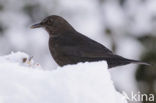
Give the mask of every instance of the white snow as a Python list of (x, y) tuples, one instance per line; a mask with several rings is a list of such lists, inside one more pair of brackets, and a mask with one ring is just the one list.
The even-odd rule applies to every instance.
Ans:
[[(30, 58), (26, 53), (19, 52), (15, 53), (12, 53), (8, 55), (0, 57), (0, 103), (127, 103), (123, 96), (118, 92), (115, 89), (109, 72), (107, 68), (107, 64), (105, 61), (89, 63), (88, 62), (84, 63), (80, 63), (75, 65), (68, 65), (63, 67), (59, 67), (55, 70), (49, 71), (43, 69), (42, 70), (40, 66), (34, 68), (35, 63), (33, 62), (22, 62), (24, 57), (25, 58)], [(29, 64), (30, 65), (25, 65), (25, 64)]]
[(0, 56), (0, 63), (3, 64), (8, 64), (8, 62), (11, 63), (16, 63), (23, 66), (26, 66), (34, 68), (41, 68), (40, 64), (34, 62), (33, 57), (34, 56), (29, 56), (29, 55), (23, 52), (15, 52), (17, 53), (11, 52), (11, 54), (4, 56)]

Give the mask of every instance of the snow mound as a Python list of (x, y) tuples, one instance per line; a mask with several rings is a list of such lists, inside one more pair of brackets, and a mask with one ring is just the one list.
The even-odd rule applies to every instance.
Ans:
[(29, 55), (23, 52), (15, 52), (17, 53), (11, 52), (11, 54), (5, 56), (1, 56), (0, 59), (0, 63), (6, 65), (4, 64), (8, 64), (8, 62), (11, 63), (15, 63), (19, 64), (23, 66), (26, 66), (34, 68), (41, 68), (39, 64), (34, 62), (33, 57), (34, 56), (29, 56)]
[[(29, 58), (28, 54), (17, 52), (19, 53), (14, 53), (9, 55), (0, 57), (0, 83), (1, 81), (0, 90), (0, 103), (127, 103), (123, 96), (115, 90), (114, 86), (107, 68), (107, 64), (105, 61), (89, 63), (81, 63), (74, 65), (69, 65), (62, 67), (58, 67), (58, 69), (51, 71), (46, 71), (43, 69), (38, 68), (34, 69), (33, 68), (29, 66), (21, 65), (20, 58), (21, 59), (26, 57)], [(11, 60), (9, 59), (8, 61), (8, 58), (12, 58)]]

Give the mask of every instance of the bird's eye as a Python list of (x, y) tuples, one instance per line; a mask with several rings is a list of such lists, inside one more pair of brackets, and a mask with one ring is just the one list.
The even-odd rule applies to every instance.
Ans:
[(47, 26), (48, 25), (52, 25), (53, 24), (53, 20), (50, 19), (46, 21)]
[(41, 22), (41, 23), (48, 26), (48, 25), (52, 25), (53, 23), (53, 19), (47, 18), (45, 19)]
[(48, 24), (49, 20), (48, 19), (44, 19), (44, 21), (43, 19), (41, 23), (44, 24)]
[(45, 23), (50, 24), (51, 22), (51, 20), (47, 20), (47, 22)]

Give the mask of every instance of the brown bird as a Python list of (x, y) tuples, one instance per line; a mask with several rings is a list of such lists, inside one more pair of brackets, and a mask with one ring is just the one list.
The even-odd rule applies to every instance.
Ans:
[(118, 55), (113, 54), (112, 51), (111, 51), (101, 44), (85, 36), (77, 31), (63, 18), (59, 16), (53, 15), (51, 16), (49, 16), (44, 19), (39, 23), (31, 26), (33, 27), (31, 28), (36, 28), (43, 27), (49, 34), (49, 48), (52, 55), (54, 59), (58, 65), (63, 66), (69, 64), (75, 64), (79, 62), (88, 62), (97, 61), (106, 60), (108, 64), (108, 67), (111, 68), (117, 66), (125, 65), (131, 63), (137, 63), (146, 65), (150, 65), (147, 63), (135, 60), (127, 59), (122, 57)]

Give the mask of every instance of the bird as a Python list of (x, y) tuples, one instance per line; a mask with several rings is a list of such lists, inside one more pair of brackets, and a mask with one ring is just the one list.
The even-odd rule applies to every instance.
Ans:
[(109, 68), (113, 68), (113, 67), (126, 65), (132, 63), (136, 63), (140, 64), (149, 65), (148, 63), (139, 61), (137, 60), (128, 59), (121, 56), (115, 54), (110, 50), (103, 45), (97, 42), (82, 34), (73, 28), (72, 25), (67, 22), (63, 17), (56, 15), (52, 15), (45, 18), (40, 22), (31, 26), (31, 28), (43, 28), (48, 32), (49, 36), (49, 48), (50, 52), (56, 63), (60, 66), (62, 66), (72, 64), (76, 64), (80, 62), (88, 62), (103, 61), (103, 60), (107, 61), (108, 67)]

